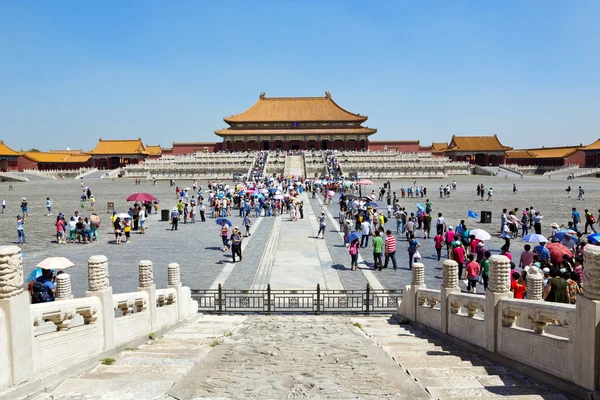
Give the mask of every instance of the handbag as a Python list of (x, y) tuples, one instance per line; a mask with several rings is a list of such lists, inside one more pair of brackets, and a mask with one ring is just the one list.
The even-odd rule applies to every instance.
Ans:
[(420, 251), (416, 251), (413, 256), (414, 259), (417, 260), (418, 260), (422, 258), (419, 252)]

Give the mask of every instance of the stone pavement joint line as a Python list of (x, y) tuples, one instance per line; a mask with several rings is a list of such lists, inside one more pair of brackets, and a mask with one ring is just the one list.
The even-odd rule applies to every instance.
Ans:
[[(359, 269), (362, 273), (369, 284), (371, 288), (379, 290), (384, 288), (383, 286), (373, 272), (369, 268), (359, 252), (358, 259)], [(343, 244), (343, 232), (340, 232), (336, 227), (340, 224), (335, 219), (328, 209), (323, 203), (320, 197), (318, 200), (321, 207), (322, 205), (325, 212), (333, 226), (338, 232), (338, 234), (341, 238)], [(366, 266), (366, 269), (360, 266), (362, 265)]]
[(270, 275), (274, 260), (277, 242), (280, 234), (282, 220), (282, 216), (277, 216), (271, 231), (258, 266), (254, 279), (252, 283), (251, 289), (256, 290), (265, 290), (269, 281)]
[[(210, 287), (211, 290), (214, 290), (218, 288), (219, 283), (224, 284), (227, 280), (235, 268), (236, 264), (230, 262), (226, 264), (226, 265), (219, 274)], [(255, 233), (263, 219), (259, 218), (252, 225), (250, 229), (250, 234)], [(242, 254), (252, 238), (251, 236), (242, 240)], [(241, 228), (242, 233), (245, 232), (245, 227)]]
[(359, 324), (366, 335), (381, 347), (400, 367), (420, 384), (436, 399), (500, 398), (508, 396), (512, 399), (567, 400), (567, 397), (543, 385), (533, 382), (522, 375), (467, 352), (408, 325), (401, 326), (385, 317), (353, 317), (352, 321)]

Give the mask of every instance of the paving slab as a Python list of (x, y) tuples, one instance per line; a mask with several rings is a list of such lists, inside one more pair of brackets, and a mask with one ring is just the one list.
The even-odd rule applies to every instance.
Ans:
[(135, 399), (154, 400), (160, 400), (164, 399), (164, 392), (173, 385), (173, 381), (165, 380), (146, 380), (142, 381), (121, 379), (104, 380), (100, 379), (67, 379), (54, 389), (51, 395), (48, 394), (46, 398), (57, 400), (131, 400)]

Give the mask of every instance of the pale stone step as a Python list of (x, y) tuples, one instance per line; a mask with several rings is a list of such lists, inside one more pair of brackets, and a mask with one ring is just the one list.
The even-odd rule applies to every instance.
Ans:
[(114, 364), (120, 367), (125, 366), (132, 366), (136, 367), (141, 366), (159, 366), (168, 367), (168, 371), (172, 366), (192, 367), (196, 362), (192, 359), (178, 358), (156, 357), (147, 357), (138, 354), (137, 356), (119, 356), (116, 363)]
[(107, 399), (114, 400), (131, 400), (135, 399), (154, 400), (160, 400), (164, 399), (164, 393), (172, 386), (173, 382), (161, 380), (151, 381), (121, 380), (76, 379), (67, 379), (54, 389), (51, 394), (44, 394), (48, 397), (42, 397), (38, 400), (44, 399), (61, 400), (103, 400)]
[(463, 376), (486, 376), (490, 375), (495, 376), (513, 376), (512, 372), (501, 366), (476, 366), (472, 367), (460, 367), (438, 368), (424, 367), (426, 368), (411, 368), (410, 372), (412, 376), (425, 378), (430, 377), (440, 377)]
[(206, 346), (206, 347), (194, 352), (187, 351), (181, 352), (171, 351), (167, 351), (155, 352), (142, 350), (130, 351), (124, 351), (118, 355), (119, 360), (126, 358), (169, 358), (186, 359), (184, 358), (193, 359), (197, 359), (211, 350), (210, 346)]
[(415, 355), (396, 358), (401, 356), (400, 354), (396, 355), (393, 355), (403, 368), (409, 370), (412, 368), (433, 367), (441, 368), (450, 367), (460, 367), (481, 366), (492, 365), (489, 361), (482, 359), (474, 358), (463, 358), (451, 355), (435, 357), (436, 356), (428, 356), (424, 354), (419, 354), (418, 351)]
[(442, 399), (471, 398), (508, 397), (512, 400), (519, 397), (512, 397), (515, 396), (544, 395), (537, 397), (545, 399), (548, 392), (544, 387), (530, 385), (532, 386), (512, 386), (479, 388), (475, 387), (457, 388), (426, 388), (434, 398)]

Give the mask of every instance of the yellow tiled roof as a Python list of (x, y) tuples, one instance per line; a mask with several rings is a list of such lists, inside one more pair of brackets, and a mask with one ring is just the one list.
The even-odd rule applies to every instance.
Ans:
[(366, 121), (368, 117), (348, 112), (333, 101), (330, 94), (327, 91), (325, 97), (291, 97), (269, 98), (265, 97), (264, 93), (261, 94), (258, 101), (249, 109), (239, 114), (223, 118), (226, 123), (250, 122), (265, 122), (269, 121), (278, 122), (324, 121), (358, 121), (362, 122)]
[(324, 130), (326, 129), (264, 129), (266, 130), (258, 129), (249, 130), (235, 129), (223, 129), (215, 131), (215, 134), (221, 136), (244, 135), (322, 135), (329, 134), (333, 135), (342, 134), (372, 134), (377, 132), (378, 130), (364, 127), (358, 128), (339, 128)]
[(147, 151), (149, 155), (159, 155), (162, 153), (162, 149), (160, 145), (152, 146), (153, 145), (149, 145), (147, 146), (146, 147), (146, 151)]
[(446, 142), (433, 142), (431, 146), (432, 151), (435, 152), (440, 152), (445, 151), (448, 147), (448, 143)]
[(564, 147), (554, 147), (544, 148), (524, 149), (508, 151), (506, 153), (507, 158), (512, 159), (521, 158), (534, 158), (538, 159), (551, 158), (566, 158), (572, 155), (581, 150), (580, 146), (568, 146)]
[(599, 139), (594, 142), (588, 145), (581, 148), (581, 150), (600, 150), (600, 139)]
[(13, 150), (6, 145), (5, 145), (3, 141), (0, 141), (0, 156), (18, 156), (21, 154), (20, 153)]
[(49, 152), (25, 152), (23, 155), (27, 158), (33, 161), (40, 163), (83, 163), (89, 160), (91, 156), (86, 154), (82, 155), (72, 155), (67, 153)]
[(453, 135), (450, 143), (446, 151), (451, 152), (455, 151), (458, 152), (464, 151), (468, 152), (477, 151), (501, 151), (510, 150), (513, 148), (502, 145), (496, 135), (490, 136), (459, 136)]
[(95, 155), (127, 155), (131, 154), (140, 155), (148, 155), (148, 152), (146, 151), (141, 139), (133, 140), (106, 140), (100, 139), (94, 149), (88, 152), (88, 154)]

